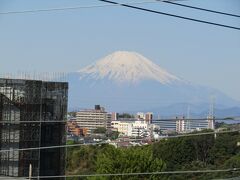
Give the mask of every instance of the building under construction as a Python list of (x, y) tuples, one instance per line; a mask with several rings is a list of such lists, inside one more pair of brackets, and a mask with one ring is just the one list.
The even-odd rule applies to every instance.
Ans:
[[(62, 145), (66, 144), (65, 129), (67, 109), (68, 89), (68, 83), (62, 82), (50, 82), (37, 80), (7, 79), (0, 78), (0, 176), (24, 177), (28, 177), (30, 163), (32, 166), (32, 176), (44, 176), (65, 175), (65, 148), (26, 150), (19, 150), (19, 149)], [(3, 151), (5, 150), (12, 150), (10, 151)]]

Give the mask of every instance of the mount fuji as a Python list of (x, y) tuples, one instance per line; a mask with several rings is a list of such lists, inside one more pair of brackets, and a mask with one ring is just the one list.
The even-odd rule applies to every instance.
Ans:
[[(100, 104), (106, 107), (108, 111), (124, 112), (151, 111), (165, 116), (182, 115), (187, 111), (187, 106), (195, 108), (193, 114), (199, 114), (208, 110), (211, 96), (214, 96), (216, 100), (216, 108), (225, 109), (239, 106), (240, 103), (227, 96), (218, 90), (211, 88), (194, 84), (172, 74), (167, 71), (143, 56), (135, 52), (117, 51), (76, 72), (70, 73), (68, 77), (69, 83), (69, 110), (93, 107), (94, 104)], [(236, 115), (240, 115), (240, 109), (238, 108)]]
[(82, 79), (88, 77), (95, 80), (106, 79), (113, 81), (119, 84), (122, 83), (136, 84), (142, 81), (147, 80), (153, 80), (158, 82), (161, 84), (173, 84), (178, 81), (180, 81), (180, 79), (173, 75), (169, 73), (165, 70), (160, 67), (138, 53), (132, 52), (119, 51), (111, 54), (97, 62), (82, 69), (78, 72), (81, 74)]

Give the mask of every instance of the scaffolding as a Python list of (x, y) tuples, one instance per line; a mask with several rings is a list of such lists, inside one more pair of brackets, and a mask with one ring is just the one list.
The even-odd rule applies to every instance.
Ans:
[[(64, 145), (66, 143), (65, 130), (65, 125), (67, 110), (68, 88), (68, 83), (60, 82), (50, 82), (35, 80), (12, 79), (0, 78), (0, 149), (2, 150), (18, 148), (26, 148), (46, 146)], [(18, 151), (13, 151), (4, 153), (0, 153), (0, 175), (19, 177), (28, 176), (30, 163), (32, 166), (32, 175), (36, 176), (57, 175), (65, 173), (65, 148), (58, 148), (60, 149), (44, 150)]]

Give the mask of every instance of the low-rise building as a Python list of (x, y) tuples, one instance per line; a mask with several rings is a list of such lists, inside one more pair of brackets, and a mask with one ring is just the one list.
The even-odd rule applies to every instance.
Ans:
[(102, 128), (111, 129), (111, 114), (107, 113), (104, 108), (99, 105), (95, 105), (95, 108), (93, 109), (88, 109), (82, 110), (76, 113), (76, 121), (79, 127), (82, 128), (87, 128), (87, 134), (90, 135), (93, 131), (94, 130), (98, 128)]
[(150, 125), (152, 123), (153, 117), (153, 113), (152, 112), (148, 112), (146, 113), (145, 114), (145, 121), (149, 123)]
[(185, 117), (177, 117), (173, 119), (159, 119), (153, 120), (153, 124), (157, 125), (159, 126), (161, 131), (174, 131), (180, 133), (189, 132), (197, 130), (197, 131), (205, 129), (215, 129), (215, 123), (214, 118), (211, 118), (209, 117), (205, 119), (185, 119)]
[(120, 133), (127, 136), (131, 136), (132, 128), (133, 128), (132, 125), (132, 121), (112, 121), (111, 126), (112, 124), (112, 130), (118, 131)]
[(147, 124), (151, 124), (153, 119), (153, 113), (151, 112), (144, 113), (142, 112), (138, 112), (136, 116), (137, 119), (139, 120), (143, 120), (147, 122), (149, 123)]
[(79, 127), (76, 121), (68, 121), (67, 124), (67, 132), (75, 136), (86, 136), (88, 131), (88, 130), (87, 128), (83, 128)]
[(118, 120), (118, 113), (114, 112), (112, 112), (111, 115), (111, 120), (113, 121), (116, 120), (114, 121)]
[(161, 131), (176, 131), (176, 120), (174, 119), (155, 119), (154, 121), (153, 119), (153, 124), (157, 125), (159, 126)]

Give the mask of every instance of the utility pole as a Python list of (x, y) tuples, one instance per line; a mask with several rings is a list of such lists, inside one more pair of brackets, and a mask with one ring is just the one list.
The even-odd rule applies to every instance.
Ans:
[(188, 105), (187, 114), (187, 126), (186, 124), (187, 127), (186, 128), (187, 132), (190, 131), (190, 105)]
[(30, 162), (29, 167), (29, 180), (33, 179), (32, 178), (32, 164)]
[[(209, 128), (213, 129), (215, 131), (215, 118), (214, 114), (215, 102), (215, 98), (212, 94), (211, 98), (211, 102), (210, 105), (208, 118)], [(217, 134), (215, 132), (214, 137), (216, 139), (217, 138)]]

